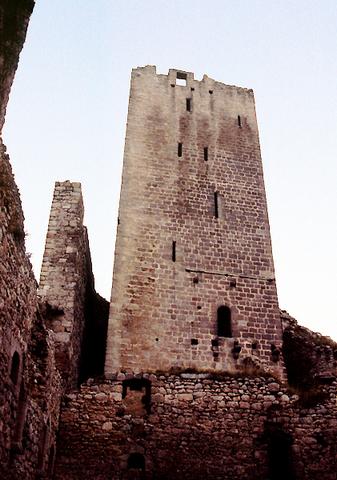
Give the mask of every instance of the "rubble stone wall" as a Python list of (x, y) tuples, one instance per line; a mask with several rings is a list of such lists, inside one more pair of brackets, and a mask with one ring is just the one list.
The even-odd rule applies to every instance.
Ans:
[(81, 386), (80, 391), (69, 394), (64, 399), (59, 437), (58, 456), (55, 475), (56, 480), (76, 480), (85, 476), (96, 480), (115, 479), (206, 479), (257, 480), (268, 479), (334, 480), (336, 469), (337, 412), (336, 405), (336, 384), (326, 388), (327, 399), (325, 405), (319, 404), (307, 409), (301, 406), (297, 395), (293, 395), (271, 377), (218, 377), (213, 374), (201, 374), (191, 373), (171, 374), (138, 375), (136, 381), (129, 375), (119, 374), (116, 380)]
[[(0, 137), (0, 386), (0, 478), (6, 480), (31, 480), (39, 478), (50, 478), (53, 468), (61, 395), (62, 390), (59, 375), (55, 367), (53, 341), (45, 326), (43, 318), (44, 306), (38, 307), (36, 290), (37, 286), (25, 248), (24, 219), (19, 192), (15, 182), (6, 148)], [(0, 133), (3, 126), (8, 98), (34, 4), (33, 0), (2, 0), (0, 6)]]
[(330, 338), (308, 329), (298, 324), (297, 321), (284, 311), (280, 311), (283, 325), (283, 355), (285, 360), (288, 376), (288, 380), (290, 385), (301, 388), (303, 390), (309, 390), (322, 383), (330, 383), (337, 375), (337, 343)]
[(37, 286), (25, 248), (25, 237), (22, 208), (19, 194), (4, 145), (0, 142), (0, 347), (0, 477), (7, 480), (32, 479), (36, 477), (36, 471), (40, 471), (42, 478), (47, 468), (47, 458), (51, 450), (55, 449), (55, 437), (58, 424), (59, 408), (62, 390), (59, 375), (55, 368), (54, 359), (53, 341), (44, 325), (43, 312), (38, 306), (36, 290)]

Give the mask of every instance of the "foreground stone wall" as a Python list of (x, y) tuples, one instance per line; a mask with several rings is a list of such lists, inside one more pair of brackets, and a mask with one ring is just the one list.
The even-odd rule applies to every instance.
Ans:
[(138, 375), (136, 379), (120, 373), (116, 380), (81, 386), (80, 391), (67, 395), (64, 399), (59, 438), (58, 456), (55, 476), (57, 480), (76, 480), (84, 477), (102, 480), (108, 479), (208, 479), (255, 480), (270, 479), (335, 480), (337, 427), (336, 384), (326, 387), (326, 403), (308, 407), (302, 406), (297, 395), (292, 395), (272, 377), (218, 377), (213, 374), (196, 374), (192, 373), (172, 374), (160, 374)]
[(48, 468), (48, 458), (53, 458), (55, 450), (55, 437), (58, 424), (59, 408), (62, 390), (59, 375), (55, 367), (53, 341), (45, 327), (44, 316), (44, 307), (38, 307), (36, 290), (37, 286), (29, 259), (25, 250), (25, 238), (22, 209), (19, 193), (15, 183), (6, 149), (0, 139), (0, 363), (0, 478), (10, 480), (33, 479), (39, 471), (42, 479), (48, 469), (52, 470), (53, 460)]
[[(6, 148), (0, 139), (0, 478), (6, 480), (30, 480), (40, 478), (50, 478), (53, 469), (56, 447), (56, 438), (62, 389), (59, 375), (55, 367), (53, 340), (45, 325), (44, 319), (45, 305), (38, 305), (36, 291), (37, 286), (25, 248), (24, 219), (19, 192), (15, 182)], [(6, 108), (11, 86), (18, 63), (19, 55), (25, 39), (28, 23), (34, 4), (33, 0), (2, 0), (0, 6), (0, 134), (4, 121)]]

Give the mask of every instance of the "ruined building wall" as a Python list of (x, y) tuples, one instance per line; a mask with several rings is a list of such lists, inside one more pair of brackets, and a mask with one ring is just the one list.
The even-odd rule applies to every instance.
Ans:
[[(291, 394), (273, 378), (259, 377), (234, 377), (203, 374), (163, 374), (138, 376), (138, 381), (148, 382), (151, 387), (150, 407), (145, 409), (141, 401), (146, 391), (133, 392), (124, 386), (129, 378), (119, 374), (118, 379), (100, 384), (82, 385), (80, 391), (67, 395), (64, 399), (59, 437), (59, 448), (54, 477), (58, 480), (75, 480), (86, 477), (98, 480), (113, 479), (159, 479), (163, 480), (182, 479), (200, 480), (209, 479), (254, 480), (270, 479), (275, 480), (336, 480), (337, 413), (335, 402), (336, 383), (326, 388), (326, 402), (310, 406), (302, 406), (297, 395)], [(139, 393), (138, 399), (128, 399), (132, 393)]]
[[(24, 220), (19, 192), (15, 182), (6, 148), (0, 137), (0, 478), (6, 480), (25, 480), (36, 478), (37, 473), (43, 478), (53, 469), (61, 392), (59, 375), (55, 367), (53, 345), (53, 341), (45, 327), (43, 317), (43, 307), (38, 306), (36, 291), (37, 286), (25, 248)], [(29, 0), (3, 0), (0, 5), (0, 132), (3, 125), (8, 98), (18, 61), (19, 56), (25, 37), (28, 23), (34, 2)]]
[[(81, 187), (79, 183), (66, 181), (56, 182), (51, 210), (41, 271), (39, 290), (39, 298), (51, 305), (50, 315), (47, 319), (47, 326), (53, 330), (56, 344), (56, 356), (57, 364), (65, 382), (68, 387), (75, 387), (84, 375), (103, 373), (103, 366), (105, 347), (104, 341), (105, 337), (104, 315), (107, 315), (107, 302), (94, 292), (94, 282), (92, 273), (88, 239), (86, 229), (83, 225), (83, 217), (84, 213)], [(88, 352), (81, 352), (84, 339), (85, 325), (87, 325), (87, 334), (91, 337), (96, 334), (92, 329), (96, 320), (95, 304), (101, 305), (103, 311), (99, 311), (101, 330), (101, 337), (97, 338), (98, 343), (92, 351), (92, 356), (85, 366), (90, 372), (81, 372), (81, 357)], [(96, 367), (102, 372), (90, 370), (90, 364), (95, 362), (94, 356), (101, 358)], [(86, 344), (86, 348), (92, 348), (89, 339)]]
[[(202, 81), (194, 81), (193, 74), (171, 70), (168, 75), (157, 75), (154, 66), (134, 69), (132, 74), (116, 247), (106, 363), (106, 374), (121, 370), (148, 371), (154, 368), (187, 367), (202, 369), (234, 370), (248, 362), (283, 373), (279, 358), (282, 333), (277, 298), (253, 91), (225, 85), (205, 76)], [(217, 325), (218, 310), (221, 306), (231, 310), (231, 332), (219, 332)], [(179, 85), (179, 76), (187, 85)]]
[(330, 337), (326, 337), (309, 329), (299, 325), (295, 319), (286, 312), (282, 310), (281, 315), (283, 326), (283, 354), (287, 370), (289, 384), (304, 391), (309, 391), (322, 384), (328, 384), (336, 378), (337, 374), (337, 343), (333, 341)]

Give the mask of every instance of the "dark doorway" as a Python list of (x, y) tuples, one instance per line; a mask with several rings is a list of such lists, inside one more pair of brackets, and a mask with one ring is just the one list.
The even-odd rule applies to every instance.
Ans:
[(267, 431), (268, 445), (268, 452), (269, 480), (295, 480), (295, 478), (292, 461), (292, 454), (291, 447), (293, 440), (291, 435), (283, 431), (281, 427), (277, 426), (269, 426)]
[(231, 313), (231, 311), (229, 307), (225, 306), (220, 306), (217, 311), (217, 336), (220, 337), (226, 337), (231, 338), (232, 336)]

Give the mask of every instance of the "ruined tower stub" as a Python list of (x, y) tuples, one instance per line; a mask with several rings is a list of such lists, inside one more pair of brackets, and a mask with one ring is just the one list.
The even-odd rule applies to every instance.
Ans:
[(155, 67), (147, 66), (132, 71), (115, 259), (105, 370), (107, 375), (120, 371), (144, 371), (167, 370), (173, 367), (231, 371), (254, 364), (282, 374), (282, 362), (280, 358), (281, 327), (275, 279), (257, 124), (252, 90), (225, 85), (206, 77), (197, 82), (192, 73), (171, 69), (168, 75), (157, 75)]
[(39, 297), (48, 304), (48, 326), (53, 330), (56, 344), (56, 357), (57, 365), (64, 379), (69, 386), (75, 385), (78, 381), (82, 339), (85, 322), (84, 301), (85, 296), (88, 247), (87, 231), (83, 224), (84, 210), (80, 183), (67, 181), (63, 182), (56, 182), (51, 209), (39, 285)]

